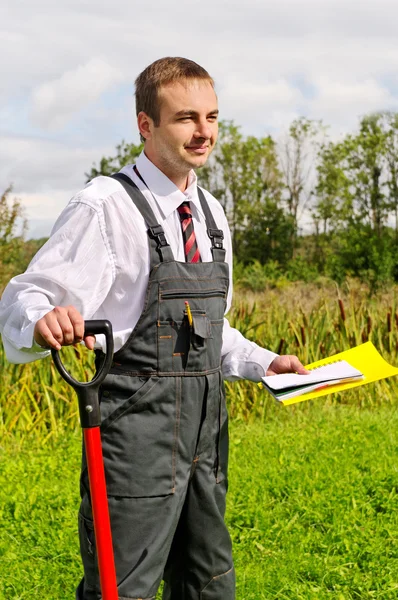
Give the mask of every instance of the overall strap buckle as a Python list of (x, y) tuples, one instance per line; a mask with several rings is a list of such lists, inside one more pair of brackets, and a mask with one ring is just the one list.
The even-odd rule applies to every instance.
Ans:
[(158, 247), (162, 247), (169, 246), (163, 229), (161, 225), (158, 224), (153, 226), (148, 227), (148, 235), (157, 242), (158, 246)]
[(212, 243), (212, 247), (214, 248), (221, 249), (223, 248), (223, 244), (222, 240), (224, 239), (224, 235), (222, 230), (209, 228), (207, 230), (208, 235), (210, 238)]

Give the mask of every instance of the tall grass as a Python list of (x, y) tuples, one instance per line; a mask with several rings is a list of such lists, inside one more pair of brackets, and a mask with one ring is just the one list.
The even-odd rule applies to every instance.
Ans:
[[(305, 365), (371, 340), (384, 358), (393, 364), (398, 362), (398, 328), (397, 287), (379, 291), (377, 295), (370, 295), (368, 287), (353, 281), (345, 284), (341, 289), (337, 285), (291, 284), (281, 289), (273, 289), (262, 295), (254, 294), (250, 296), (238, 290), (234, 309), (230, 317), (230, 323), (248, 337), (259, 344), (281, 354), (297, 354)], [(249, 382), (241, 382), (237, 385), (227, 383), (231, 415), (246, 419), (252, 416), (267, 416), (270, 399)], [(339, 394), (327, 396), (326, 402), (331, 403), (341, 402), (364, 406), (394, 402), (398, 395), (398, 379), (392, 379), (365, 386)], [(306, 410), (306, 403), (299, 409)]]
[[(342, 351), (371, 339), (386, 360), (394, 364), (398, 362), (398, 325), (397, 288), (380, 291), (370, 298), (367, 286), (353, 282), (340, 289), (332, 285), (292, 284), (257, 294), (238, 289), (235, 294), (235, 304), (229, 315), (230, 322), (249, 338), (278, 353), (297, 354), (305, 364)], [(67, 429), (74, 430), (79, 427), (77, 403), (74, 392), (59, 376), (49, 358), (26, 365), (12, 365), (6, 361), (3, 349), (0, 344), (0, 434), (24, 436), (38, 434), (45, 441)], [(231, 416), (239, 419), (266, 418), (274, 401), (251, 382), (226, 383)], [(392, 379), (328, 397), (326, 403), (341, 402), (364, 406), (395, 402), (398, 390), (398, 379)], [(63, 359), (78, 379), (87, 380), (93, 372), (93, 354), (80, 347), (63, 349)], [(307, 410), (305, 402), (298, 410)]]
[[(77, 401), (73, 390), (59, 375), (50, 357), (24, 365), (10, 364), (6, 359), (2, 345), (0, 343), (0, 433), (2, 437), (16, 435), (24, 437), (30, 434), (39, 434), (43, 442), (62, 433), (65, 429), (76, 430), (79, 426)], [(62, 349), (62, 358), (64, 363), (76, 379), (83, 381), (91, 379), (93, 372), (94, 355), (81, 346)]]

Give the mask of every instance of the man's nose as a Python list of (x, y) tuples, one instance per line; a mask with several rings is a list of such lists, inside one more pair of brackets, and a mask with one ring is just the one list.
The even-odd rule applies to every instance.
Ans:
[(199, 138), (210, 139), (212, 134), (211, 128), (206, 120), (202, 121), (198, 121), (196, 129), (195, 134), (194, 134), (196, 138)]

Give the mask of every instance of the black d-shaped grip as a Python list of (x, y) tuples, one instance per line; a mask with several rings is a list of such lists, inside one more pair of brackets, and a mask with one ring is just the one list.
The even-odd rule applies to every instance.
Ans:
[(62, 363), (58, 350), (51, 349), (52, 358), (58, 371), (65, 381), (74, 388), (78, 396), (81, 425), (85, 428), (90, 427), (95, 427), (100, 425), (100, 415), (98, 395), (99, 386), (105, 378), (112, 364), (114, 347), (112, 326), (109, 320), (87, 320), (85, 324), (84, 336), (101, 334), (105, 335), (106, 343), (106, 350), (105, 357), (94, 377), (90, 382), (80, 382), (73, 378)]

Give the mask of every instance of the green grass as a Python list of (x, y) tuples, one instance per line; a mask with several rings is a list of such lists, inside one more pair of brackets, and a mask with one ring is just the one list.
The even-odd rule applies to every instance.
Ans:
[(0, 600), (61, 599), (70, 599), (74, 597), (73, 590), (80, 572), (76, 515), (77, 511), (80, 443), (77, 435), (70, 434), (53, 445), (49, 443), (44, 446), (37, 440), (24, 442), (21, 447), (15, 440), (9, 441), (0, 448), (0, 596)]
[[(393, 599), (398, 597), (398, 412), (394, 407), (377, 406), (372, 410), (343, 406), (330, 407), (319, 401), (289, 408), (271, 407), (264, 422), (232, 422), (231, 427), (231, 456), (228, 519), (233, 540), (238, 583), (237, 600), (344, 600)], [(74, 597), (74, 588), (81, 575), (77, 539), (78, 479), (80, 440), (76, 434), (69, 433), (44, 445), (37, 440), (26, 440), (20, 445), (14, 440), (6, 440), (0, 450), (0, 600), (66, 600)]]
[(357, 600), (398, 597), (398, 467), (398, 412), (392, 409), (358, 410), (346, 406), (324, 409), (319, 403), (304, 411), (285, 409), (283, 417), (264, 424), (241, 425), (233, 428), (232, 461), (229, 516), (238, 571), (238, 597), (247, 600), (269, 599), (314, 600)]

